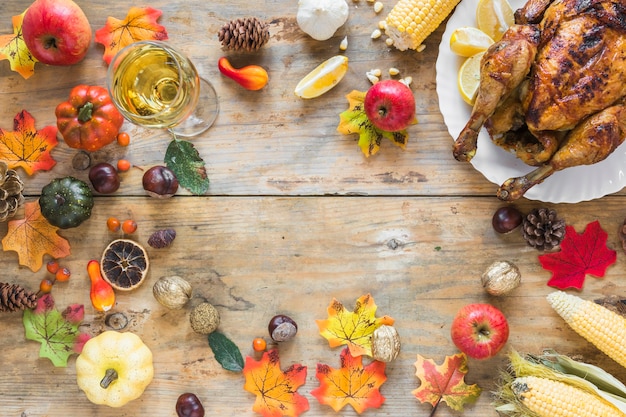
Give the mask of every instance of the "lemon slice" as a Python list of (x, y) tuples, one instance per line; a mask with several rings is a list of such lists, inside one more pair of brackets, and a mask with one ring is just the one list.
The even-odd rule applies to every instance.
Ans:
[(299, 97), (307, 99), (317, 97), (325, 93), (331, 89), (343, 78), (347, 71), (348, 67), (348, 58), (342, 55), (338, 55), (330, 58), (322, 63), (303, 78), (297, 85), (295, 89), (295, 94)]
[(507, 0), (480, 0), (476, 10), (477, 27), (484, 32), (495, 41), (501, 40), (503, 34), (510, 26), (514, 24), (514, 12)]
[(484, 32), (479, 29), (472, 27), (460, 27), (453, 31), (450, 38), (450, 48), (455, 54), (466, 57), (469, 57), (485, 50), (494, 43), (494, 40)]
[(464, 101), (471, 105), (474, 103), (478, 90), (480, 79), (480, 65), (482, 57), (485, 53), (484, 51), (476, 54), (466, 59), (461, 66), (458, 75), (458, 87)]

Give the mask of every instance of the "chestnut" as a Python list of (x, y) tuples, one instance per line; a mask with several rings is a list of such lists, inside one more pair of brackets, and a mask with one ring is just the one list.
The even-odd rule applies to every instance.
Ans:
[(120, 179), (116, 169), (113, 165), (103, 162), (95, 165), (90, 169), (88, 177), (92, 185), (97, 192), (103, 194), (109, 194), (117, 191), (120, 185)]
[(178, 417), (204, 417), (205, 413), (204, 409), (201, 402), (195, 394), (191, 393), (185, 393), (180, 395), (176, 403), (176, 410)]
[(172, 197), (178, 189), (179, 183), (173, 171), (165, 166), (158, 165), (149, 169), (144, 173), (142, 181), (143, 187), (144, 189), (150, 196), (158, 198), (165, 198)]
[(295, 336), (297, 332), (297, 325), (294, 320), (287, 316), (281, 314), (273, 317), (269, 322), (268, 329), (270, 336), (274, 341), (279, 342), (287, 341)]

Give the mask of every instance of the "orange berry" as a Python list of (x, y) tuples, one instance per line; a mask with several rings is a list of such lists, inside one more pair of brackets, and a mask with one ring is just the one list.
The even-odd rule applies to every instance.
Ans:
[(254, 351), (258, 352), (262, 352), (266, 350), (267, 346), (267, 344), (264, 338), (262, 338), (258, 337), (258, 338), (253, 339), (252, 343)]
[(47, 278), (44, 278), (40, 283), (40, 292), (46, 294), (51, 292), (54, 283), (55, 282)]
[(130, 135), (127, 133), (125, 132), (121, 132), (117, 135), (116, 139), (119, 146), (123, 146), (124, 147), (129, 145), (130, 143)]
[(120, 230), (121, 224), (121, 223), (117, 218), (113, 217), (109, 217), (107, 220), (107, 228), (112, 232), (116, 232)]
[(125, 172), (129, 170), (131, 168), (131, 164), (128, 160), (124, 159), (121, 159), (117, 161), (117, 170), (121, 172)]
[(127, 234), (131, 234), (135, 232), (137, 229), (137, 223), (133, 220), (132, 219), (128, 219), (123, 222), (121, 227), (122, 227), (123, 232)]
[(69, 269), (65, 267), (61, 268), (56, 272), (55, 277), (57, 281), (61, 282), (65, 282), (69, 280), (71, 275), (71, 273)]
[(54, 260), (50, 260), (46, 265), (47, 270), (52, 274), (56, 274), (60, 267), (58, 261)]

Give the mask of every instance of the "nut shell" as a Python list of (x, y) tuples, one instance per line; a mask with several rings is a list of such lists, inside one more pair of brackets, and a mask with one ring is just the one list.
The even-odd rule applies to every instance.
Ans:
[(219, 313), (213, 305), (207, 302), (203, 302), (195, 307), (190, 314), (190, 323), (193, 330), (199, 334), (206, 335), (213, 332), (218, 328), (220, 321)]
[(192, 293), (192, 287), (190, 283), (178, 276), (171, 276), (167, 277), (161, 277), (155, 283), (153, 287), (153, 294), (156, 300), (162, 305), (170, 309), (180, 309), (190, 300)]
[(507, 294), (519, 286), (521, 282), (521, 274), (518, 267), (513, 263), (506, 261), (495, 261), (484, 272), (481, 277), (481, 282), (487, 293), (491, 295), (498, 296), (506, 295)]
[(384, 362), (391, 362), (397, 357), (401, 349), (401, 345), (399, 335), (397, 331), (393, 326), (386, 325), (382, 325), (376, 329), (372, 335), (371, 344), (372, 342), (372, 357), (376, 360)]

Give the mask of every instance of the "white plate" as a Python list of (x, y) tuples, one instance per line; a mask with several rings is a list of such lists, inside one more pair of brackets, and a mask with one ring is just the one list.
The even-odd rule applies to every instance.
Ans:
[[(626, 184), (626, 143), (624, 143), (605, 160), (593, 165), (573, 167), (553, 174), (542, 183), (533, 187), (525, 193), (525, 198), (554, 203), (574, 203), (598, 198), (621, 190)], [(440, 45), (438, 58), (436, 64), (436, 82), (440, 109), (449, 132), (455, 140), (470, 116), (471, 107), (462, 100), (457, 85), (457, 74), (463, 59), (450, 51), (449, 44), (451, 33), (457, 28), (463, 26), (476, 26), (475, 11), (479, 0), (462, 0), (448, 21), (447, 26)], [(511, 153), (506, 151), (492, 143), (484, 128), (479, 135), (477, 153), (470, 163), (490, 181), (499, 186), (508, 178), (522, 176), (534, 169), (523, 163)], [(509, 0), (514, 10), (524, 5), (522, 0)]]

